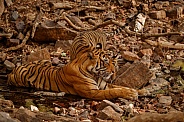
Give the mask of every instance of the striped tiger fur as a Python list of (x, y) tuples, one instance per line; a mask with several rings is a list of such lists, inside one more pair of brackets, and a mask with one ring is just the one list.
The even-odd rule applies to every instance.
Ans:
[(49, 61), (39, 61), (35, 62), (22, 66), (18, 66), (11, 72), (13, 73), (8, 74), (8, 84), (11, 85), (22, 87), (29, 87), (36, 88), (42, 90), (46, 90), (50, 91), (61, 92), (62, 91), (70, 94), (77, 95), (87, 98), (96, 99), (96, 100), (111, 99), (120, 97), (130, 99), (135, 99), (139, 96), (137, 90), (125, 87), (117, 86), (103, 82), (100, 83), (100, 87), (96, 80), (95, 82), (94, 74), (96, 72), (93, 72), (96, 67), (97, 63), (100, 59), (100, 56), (99, 51), (93, 50), (95, 51), (91, 51), (85, 52), (81, 55), (70, 62), (63, 67), (59, 67), (51, 66)]
[(96, 31), (88, 31), (82, 32), (78, 35), (75, 38), (71, 46), (70, 51), (70, 61), (74, 60), (77, 56), (81, 56), (80, 55), (88, 50), (94, 50), (92, 49), (100, 50), (104, 51), (105, 50), (106, 42), (106, 36), (103, 32), (99, 30), (94, 30)]
[[(79, 34), (74, 40), (71, 46), (70, 51), (70, 61), (74, 60), (75, 58), (80, 56), (82, 54), (87, 51), (94, 50), (96, 50), (100, 52), (105, 52), (106, 42), (107, 44), (106, 36), (103, 32), (99, 30), (94, 30), (96, 31), (86, 31)], [(116, 77), (117, 63), (116, 58), (109, 57), (108, 55), (104, 53), (99, 53), (101, 54), (100, 59), (98, 63), (99, 69), (101, 69), (101, 71), (99, 75), (98, 73), (97, 79), (98, 81), (98, 78), (102, 80), (102, 79), (106, 81), (107, 82), (112, 82)], [(103, 70), (106, 66), (108, 70)], [(106, 60), (108, 61), (105, 61)]]

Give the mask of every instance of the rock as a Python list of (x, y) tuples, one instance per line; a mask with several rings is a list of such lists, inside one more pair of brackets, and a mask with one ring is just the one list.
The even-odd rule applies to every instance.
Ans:
[[(36, 52), (30, 53), (30, 55), (28, 55), (26, 63), (27, 62), (31, 62), (39, 60), (51, 60), (50, 55), (50, 54), (47, 49), (48, 48), (44, 48), (44, 49), (39, 50)], [(25, 62), (24, 61), (24, 63), (25, 63)]]
[(169, 86), (169, 82), (166, 80), (162, 78), (158, 78), (151, 80), (149, 85), (144, 87), (146, 89), (152, 94), (156, 94), (164, 91), (161, 90), (163, 89), (161, 88), (168, 87)]
[(74, 116), (78, 116), (79, 112), (78, 110), (73, 107), (69, 107), (69, 115)]
[(161, 11), (151, 11), (149, 14), (150, 18), (155, 19), (161, 19), (166, 18), (166, 12), (163, 10), (159, 10)]
[(14, 105), (12, 101), (8, 100), (0, 99), (0, 111), (4, 108), (14, 108)]
[(0, 63), (4, 62), (6, 60), (7, 54), (2, 52), (0, 52)]
[(115, 14), (110, 12), (111, 13), (107, 13), (104, 18), (104, 21), (111, 20), (111, 19), (115, 19), (115, 17), (116, 19)]
[(16, 20), (18, 19), (19, 15), (17, 11), (12, 11), (11, 14), (11, 19), (15, 21)]
[(151, 61), (150, 56), (146, 55), (144, 55), (141, 60), (141, 62), (147, 66), (149, 68), (151, 65)]
[(183, 112), (179, 112), (179, 111), (177, 112), (171, 112), (167, 114), (150, 113), (145, 113), (141, 115), (138, 115), (128, 120), (127, 122), (184, 122), (184, 114)]
[(8, 39), (6, 44), (8, 47), (15, 46), (20, 44), (20, 40), (18, 39)]
[(32, 111), (39, 111), (39, 110), (36, 106), (32, 105), (30, 105), (31, 112)]
[(75, 34), (77, 33), (71, 30), (65, 29), (65, 24), (64, 26), (65, 21), (60, 22), (56, 23), (57, 22), (47, 20), (47, 21), (44, 22), (37, 26), (37, 27), (34, 37), (33, 36), (34, 41), (39, 42), (54, 42), (58, 40), (58, 39), (61, 40), (73, 40), (77, 34)]
[(139, 59), (141, 58), (137, 55), (129, 51), (122, 51), (121, 54), (123, 58), (129, 61), (134, 61)]
[(119, 106), (115, 104), (108, 100), (103, 100), (100, 104), (98, 110), (103, 110), (105, 107), (110, 106), (117, 112), (122, 113), (124, 112)]
[(88, 0), (82, 0), (81, 3), (82, 6), (88, 6), (89, 4)]
[(15, 112), (14, 117), (16, 118), (22, 122), (36, 122), (51, 121), (57, 121), (72, 122), (79, 122), (76, 120), (74, 120), (69, 117), (56, 116), (56, 115), (50, 113), (42, 112), (31, 112), (30, 110), (26, 109), (19, 109)]
[(152, 49), (143, 49), (139, 51), (144, 55), (152, 56), (153, 54), (153, 53)]
[(163, 7), (162, 3), (161, 5), (162, 2), (158, 2), (154, 4), (154, 6), (156, 9), (157, 10), (161, 10)]
[(140, 114), (140, 112), (137, 108), (136, 109), (132, 103), (130, 103), (126, 105), (121, 105), (121, 107), (124, 111), (123, 116), (133, 117), (134, 116)]
[(85, 28), (84, 24), (83, 23), (79, 17), (75, 16), (68, 16), (70, 15), (66, 16), (69, 18), (71, 22), (79, 27)]
[(86, 110), (85, 110), (80, 114), (79, 115), (79, 119), (83, 121), (87, 120), (86, 121), (88, 120), (89, 112)]
[(61, 97), (65, 95), (65, 92), (58, 92), (60, 93), (55, 92), (41, 91), (37, 91), (33, 93), (36, 95), (44, 96), (55, 97), (58, 96), (56, 97)]
[(76, 0), (76, 2), (81, 2), (81, 0)]
[[(57, 40), (55, 44), (55, 48), (60, 48), (65, 51), (69, 50), (72, 44), (73, 40)], [(60, 53), (61, 55), (61, 52)]]
[(171, 96), (162, 96), (160, 97), (159, 98), (159, 103), (169, 105), (171, 105), (172, 100)]
[[(119, 75), (115, 81), (114, 84), (122, 86), (127, 86), (125, 87), (133, 88), (137, 89), (142, 87), (147, 84), (152, 76), (151, 70), (150, 72), (148, 68), (145, 64), (144, 64), (141, 62), (135, 62), (132, 64), (127, 68), (121, 68), (124, 70), (122, 72), (120, 68), (119, 71), (123, 73)], [(124, 69), (125, 69), (126, 69), (125, 71)]]
[(172, 58), (172, 56), (170, 55), (166, 55), (166, 59), (169, 60), (173, 59)]
[(23, 32), (24, 28), (25, 30), (25, 25), (24, 21), (20, 20), (22, 21), (17, 21), (15, 22), (16, 26), (16, 28), (19, 32)]
[(54, 57), (52, 60), (52, 64), (54, 65), (58, 65), (60, 62), (59, 58), (58, 57)]
[(18, 109), (16, 113), (15, 112), (15, 117), (22, 122), (40, 122), (43, 120), (41, 119), (37, 117), (36, 118), (36, 113), (29, 111), (31, 110), (23, 109)]
[(0, 122), (21, 122), (19, 120), (13, 119), (10, 117), (9, 113), (4, 112), (0, 112)]
[[(56, 114), (62, 110), (58, 107), (54, 107), (54, 113), (56, 113)], [(65, 114), (64, 112), (63, 114)]]
[(142, 6), (142, 8), (144, 12), (148, 12), (149, 10), (148, 4), (143, 4), (145, 3), (141, 4)]
[(130, 0), (117, 0), (119, 5), (120, 5), (126, 8), (131, 8), (132, 6), (132, 1)]
[(183, 36), (179, 35), (172, 35), (169, 39), (169, 40), (177, 42), (182, 42), (183, 40)]
[(183, 13), (183, 7), (177, 7), (173, 8), (169, 10), (166, 12), (166, 16), (172, 19), (177, 19), (181, 17)]
[(9, 70), (13, 70), (14, 67), (15, 69), (15, 65), (11, 62), (7, 60), (5, 60), (4, 63), (5, 67)]
[(20, 31), (17, 37), (18, 39), (23, 40), (24, 38), (24, 36)]
[(93, 122), (91, 120), (87, 119), (83, 120), (81, 121), (83, 122)]
[(114, 109), (110, 106), (105, 107), (102, 111), (101, 111), (98, 113), (97, 118), (104, 120), (108, 120), (119, 121), (121, 120), (121, 114), (118, 113), (114, 111)]
[(12, 0), (5, 0), (6, 4), (8, 7), (12, 5), (12, 3), (13, 5)]
[[(127, 63), (123, 65), (122, 63), (121, 66), (117, 72), (117, 78), (127, 70), (132, 64), (128, 62)], [(118, 63), (119, 65), (119, 62)]]
[(163, 28), (159, 27), (153, 27), (155, 28), (150, 28), (150, 29), (149, 33), (162, 33), (163, 32)]
[(27, 19), (30, 21), (34, 21), (36, 17), (36, 13), (27, 13)]
[(164, 7), (168, 7), (170, 3), (168, 2), (170, 1), (157, 1), (154, 5), (154, 7), (158, 10), (160, 10), (164, 8)]
[(144, 25), (146, 20), (146, 15), (142, 14), (144, 13), (139, 13), (136, 17), (134, 31), (137, 32), (143, 32)]

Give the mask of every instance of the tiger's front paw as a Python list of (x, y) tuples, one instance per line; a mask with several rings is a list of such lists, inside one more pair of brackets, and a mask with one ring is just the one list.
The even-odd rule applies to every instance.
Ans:
[(139, 96), (146, 96), (151, 94), (149, 91), (149, 90), (142, 88), (144, 89), (138, 90), (138, 92)]
[(125, 88), (125, 90), (124, 88), (125, 92), (124, 96), (125, 94), (124, 98), (133, 100), (137, 100), (138, 98), (138, 91), (134, 89), (130, 88)]

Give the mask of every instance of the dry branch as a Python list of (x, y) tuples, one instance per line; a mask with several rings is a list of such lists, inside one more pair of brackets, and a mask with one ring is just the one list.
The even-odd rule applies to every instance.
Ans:
[(106, 10), (107, 8), (108, 7), (103, 7), (91, 6), (85, 6), (83, 7), (89, 9), (102, 10)]
[(67, 13), (63, 13), (63, 15), (62, 15), (64, 20), (66, 20), (68, 24), (74, 28), (75, 30), (82, 31), (88, 30), (89, 29), (79, 27), (73, 24), (70, 20), (66, 15), (67, 15)]
[(4, 0), (0, 0), (0, 18), (3, 13), (4, 11)]
[(98, 19), (96, 17), (92, 16), (85, 16), (83, 17), (78, 17), (82, 20), (89, 19)]
[(71, 10), (67, 11), (67, 13), (73, 13), (87, 10), (93, 11), (92, 10), (94, 11), (99, 10), (104, 11), (102, 10), (107, 10), (107, 7), (103, 7), (91, 6), (83, 6), (81, 7), (77, 6), (77, 7)]
[(144, 41), (149, 44), (153, 46), (158, 46), (172, 49), (184, 50), (184, 44), (177, 43), (173, 43), (164, 41), (152, 41), (148, 39), (145, 39)]
[(13, 33), (0, 33), (0, 37), (2, 37), (11, 38), (13, 35)]
[(12, 47), (6, 49), (5, 52), (16, 50), (21, 48), (25, 46), (28, 39), (29, 39), (30, 35), (30, 31), (28, 31), (24, 39), (23, 39), (21, 44), (16, 46)]
[(43, 14), (41, 10), (37, 15), (35, 20), (32, 26), (32, 29), (31, 38), (35, 38), (34, 37), (36, 30), (37, 26), (38, 26), (40, 21), (41, 21), (42, 14)]
[(53, 7), (51, 8), (56, 9), (72, 9), (73, 6), (71, 4), (67, 3), (52, 3), (53, 5)]
[(110, 21), (106, 21), (102, 23), (98, 24), (92, 28), (91, 29), (91, 30), (95, 30), (99, 28), (104, 27), (108, 25), (113, 24), (112, 21), (113, 20), (108, 20)]
[(145, 38), (154, 37), (166, 36), (173, 35), (181, 35), (184, 33), (180, 32), (175, 32), (161, 33), (137, 33), (130, 30), (129, 29), (127, 26), (125, 29), (125, 32), (129, 34), (130, 35), (134, 35)]

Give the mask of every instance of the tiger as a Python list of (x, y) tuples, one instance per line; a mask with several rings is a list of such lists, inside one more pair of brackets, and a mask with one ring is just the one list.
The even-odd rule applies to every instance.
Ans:
[(133, 99), (137, 99), (138, 95), (138, 91), (134, 89), (120, 86), (112, 85), (114, 84), (109, 84), (106, 82), (101, 82), (100, 84), (95, 80), (94, 76), (96, 72), (93, 71), (95, 70), (97, 66), (100, 59), (100, 55), (98, 50), (91, 50), (81, 54), (81, 55), (77, 57), (72, 61), (68, 63), (64, 66), (62, 67), (58, 67), (50, 65), (49, 61), (43, 61), (45, 60), (35, 62), (25, 65), (20, 66), (16, 66), (10, 74), (8, 74), (8, 82), (7, 80), (8, 85), (11, 85), (19, 87), (28, 87), (35, 88), (41, 90), (51, 91), (56, 92), (64, 92), (69, 94), (78, 95), (82, 97), (97, 100), (112, 99), (122, 97), (120, 98)]
[[(107, 41), (105, 33), (104, 33), (100, 30), (97, 30), (93, 31), (88, 31), (82, 32), (78, 35), (75, 38), (71, 46), (70, 51), (70, 61), (74, 60), (74, 59), (82, 54), (88, 50), (96, 50), (100, 52), (105, 52), (106, 48)], [(118, 70), (117, 59), (116, 57), (107, 57), (107, 54), (103, 53), (104, 54), (100, 53), (101, 55), (101, 60), (99, 60), (98, 64), (101, 70), (99, 75), (98, 73), (97, 79), (98, 81), (98, 78), (102, 80), (102, 79), (106, 81), (107, 82), (113, 82), (116, 77), (116, 71)], [(101, 69), (105, 69), (105, 67), (110, 70), (103, 70)], [(109, 60), (105, 62), (104, 60)]]

